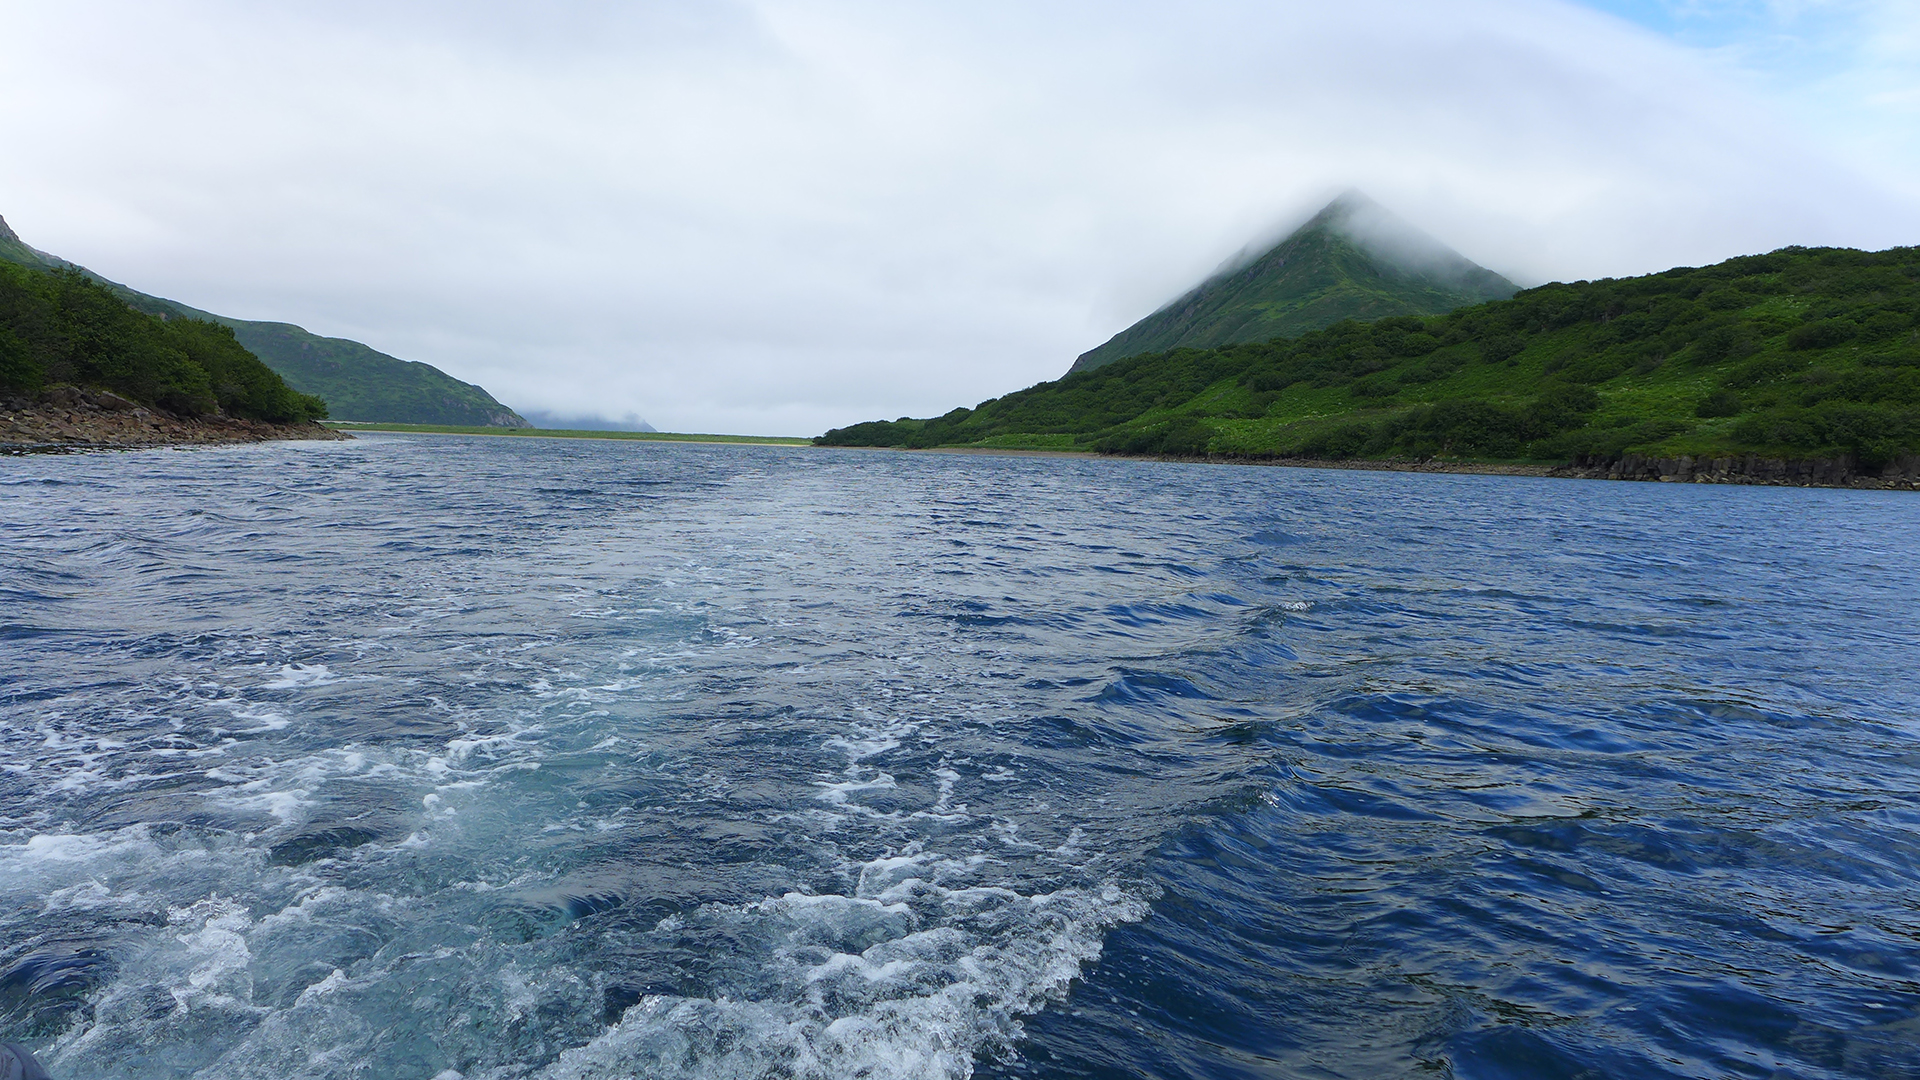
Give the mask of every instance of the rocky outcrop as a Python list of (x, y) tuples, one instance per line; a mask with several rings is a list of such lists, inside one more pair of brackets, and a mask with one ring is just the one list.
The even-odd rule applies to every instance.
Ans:
[(1902, 455), (1878, 469), (1860, 469), (1852, 458), (1810, 459), (1770, 458), (1754, 455), (1707, 458), (1654, 458), (1629, 454), (1617, 458), (1583, 459), (1561, 466), (1459, 461), (1454, 460), (1261, 458), (1217, 456), (1209, 458), (1161, 456), (1160, 460), (1201, 461), (1327, 469), (1547, 477), (1611, 480), (1781, 486), (1816, 486), (1864, 489), (1920, 490), (1920, 455)]
[(72, 386), (56, 386), (35, 399), (17, 399), (0, 404), (0, 452), (17, 453), (81, 449), (262, 442), (272, 440), (301, 439), (341, 440), (351, 437), (317, 423), (281, 424), (223, 416), (180, 417), (157, 408), (150, 408), (111, 392)]
[(1877, 469), (1861, 469), (1850, 456), (1821, 459), (1768, 458), (1755, 455), (1702, 458), (1687, 456), (1655, 458), (1627, 453), (1617, 458), (1577, 460), (1572, 464), (1550, 470), (1549, 475), (1599, 479), (1666, 482), (1920, 490), (1920, 456), (1901, 455)]

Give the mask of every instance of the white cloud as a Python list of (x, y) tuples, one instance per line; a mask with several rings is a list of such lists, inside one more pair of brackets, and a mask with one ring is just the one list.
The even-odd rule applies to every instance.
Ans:
[(1770, 100), (1833, 155), (1914, 195), (1920, 195), (1920, 7), (1911, 0), (1584, 0), (1590, 6), (1615, 13), (1695, 48), (1727, 78)]
[(194, 1), (64, 7), (0, 1), (9, 34), (0, 107), (0, 212), (33, 242), (146, 290), (240, 317), (287, 319), (437, 365), (527, 409), (643, 415), (663, 429), (806, 433), (870, 417), (936, 413), (1059, 375), (1074, 358), (1202, 275), (1256, 233), (1353, 183), (1482, 263), (1526, 281), (1640, 272), (1794, 243), (1881, 246), (1920, 239), (1920, 210), (1883, 163), (1839, 153), (1694, 50), (1568, 3), (1482, 0), (1454, 3), (1006, 3), (336, 4), (325, 8)]

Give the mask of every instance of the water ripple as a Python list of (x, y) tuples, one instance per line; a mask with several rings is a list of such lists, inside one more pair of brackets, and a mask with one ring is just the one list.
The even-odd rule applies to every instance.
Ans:
[(8, 459), (0, 492), (0, 1033), (41, 1050), (60, 1076), (567, 1077), (1920, 1076), (1920, 717), (1913, 624), (1920, 509), (1897, 495), (685, 445), (377, 436), (350, 442)]

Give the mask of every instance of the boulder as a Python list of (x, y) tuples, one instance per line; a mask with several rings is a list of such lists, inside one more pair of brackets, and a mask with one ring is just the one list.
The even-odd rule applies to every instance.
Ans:
[(133, 401), (108, 391), (95, 391), (88, 394), (87, 398), (90, 403), (104, 410), (115, 412), (133, 412), (142, 411), (140, 406)]
[(50, 1076), (30, 1051), (16, 1044), (0, 1042), (0, 1080), (51, 1080)]

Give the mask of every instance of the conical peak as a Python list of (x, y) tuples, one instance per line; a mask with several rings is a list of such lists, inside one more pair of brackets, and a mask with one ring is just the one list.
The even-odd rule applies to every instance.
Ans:
[(1350, 188), (1337, 196), (1309, 221), (1309, 227), (1315, 223), (1328, 224), (1343, 223), (1356, 216), (1389, 214), (1385, 208), (1357, 188)]
[(1377, 247), (1382, 240), (1398, 240), (1402, 242), (1391, 246), (1403, 246), (1406, 241), (1416, 238), (1429, 244), (1437, 244), (1416, 228), (1358, 189), (1351, 187), (1336, 197), (1298, 229), (1288, 236), (1289, 240), (1315, 231), (1330, 231), (1368, 247)]
[(1089, 370), (1122, 358), (1184, 346), (1198, 348), (1294, 336), (1348, 318), (1368, 319), (1394, 315), (1428, 315), (1514, 294), (1513, 283), (1477, 265), (1400, 218), (1357, 189), (1347, 189), (1296, 228), (1275, 240), (1272, 233), (1238, 252), (1205, 281), (1075, 361), (1073, 371)]
[(1230, 276), (1274, 255), (1287, 251), (1298, 241), (1314, 235), (1333, 234), (1371, 249), (1365, 238), (1380, 233), (1419, 233), (1356, 187), (1342, 192), (1300, 225), (1285, 233), (1271, 233), (1250, 243), (1221, 264), (1207, 280), (1211, 281)]
[(1280, 245), (1313, 232), (1329, 232), (1352, 243), (1370, 256), (1396, 268), (1448, 280), (1486, 272), (1357, 189), (1347, 189)]
[[(1219, 265), (1198, 288), (1203, 289), (1210, 283), (1232, 276), (1283, 251), (1296, 242), (1311, 235), (1330, 232), (1344, 237), (1350, 233), (1349, 223), (1355, 218), (1386, 214), (1385, 210), (1357, 188), (1348, 188), (1303, 223), (1287, 232), (1272, 231), (1250, 242)], [(1164, 307), (1175, 306), (1187, 297), (1183, 296), (1169, 301)]]

